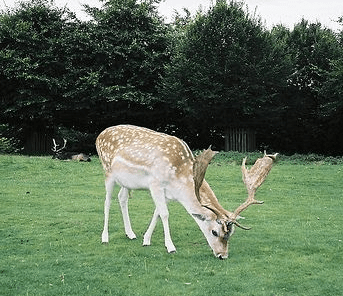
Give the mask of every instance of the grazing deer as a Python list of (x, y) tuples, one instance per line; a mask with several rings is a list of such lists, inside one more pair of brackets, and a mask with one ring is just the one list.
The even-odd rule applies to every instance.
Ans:
[(54, 146), (52, 149), (52, 150), (54, 154), (52, 158), (54, 159), (65, 160), (72, 160), (90, 162), (91, 160), (91, 158), (83, 153), (71, 152), (62, 151), (66, 148), (67, 141), (68, 140), (64, 139), (64, 143), (63, 147), (58, 149), (59, 145), (57, 145), (55, 139), (51, 140), (53, 141)]
[(128, 238), (135, 240), (136, 236), (132, 229), (128, 212), (128, 202), (129, 190), (136, 189), (145, 189), (150, 190), (152, 198), (155, 204), (155, 210), (149, 226), (143, 238), (143, 246), (151, 245), (151, 237), (159, 216), (162, 220), (166, 248), (169, 253), (174, 253), (176, 249), (172, 241), (169, 230), (167, 200), (175, 200), (180, 202), (187, 211), (194, 219), (205, 236), (216, 257), (223, 259), (228, 258), (228, 241), (234, 230), (234, 225), (248, 230), (237, 222), (240, 213), (250, 205), (264, 203), (254, 199), (254, 194), (266, 177), (277, 155), (266, 155), (257, 161), (250, 171), (245, 168), (245, 158), (242, 165), (243, 179), (248, 191), (248, 199), (232, 213), (222, 207), (208, 184), (204, 179), (207, 166), (215, 154), (211, 149), (205, 150), (202, 154), (195, 158), (186, 143), (176, 137), (153, 131), (145, 128), (128, 125), (120, 125), (105, 129), (98, 137), (96, 141), (96, 148), (106, 174), (105, 186), (106, 190), (106, 196), (104, 208), (104, 227), (102, 235), (102, 242), (107, 244), (109, 240), (108, 231), (109, 213), (112, 194), (115, 183), (121, 187), (118, 197), (123, 219), (125, 231)]

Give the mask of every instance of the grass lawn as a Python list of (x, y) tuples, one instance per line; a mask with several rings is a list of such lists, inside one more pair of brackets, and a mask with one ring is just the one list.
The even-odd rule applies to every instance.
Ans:
[[(125, 237), (122, 220), (118, 204), (114, 198), (110, 218), (110, 241), (108, 245), (101, 245), (101, 233), (103, 225), (103, 205), (105, 193), (102, 168), (96, 156), (91, 163), (64, 162), (43, 157), (0, 155), (0, 295), (206, 295), (343, 295), (343, 181), (343, 165), (332, 165), (318, 164), (296, 165), (281, 161), (273, 169), (265, 182), (258, 191), (256, 198), (266, 202), (262, 205), (252, 205), (244, 212), (245, 220), (241, 220), (242, 224), (253, 228), (248, 232), (238, 228), (231, 240), (230, 253), (228, 260), (221, 261), (215, 258), (200, 230), (194, 221), (178, 203), (169, 203), (171, 236), (177, 248), (177, 254), (167, 254), (164, 246), (162, 226), (159, 222), (152, 239), (152, 247), (142, 247), (142, 237), (149, 223), (154, 207), (148, 192), (135, 191), (130, 202), (131, 220), (138, 239), (131, 241)], [(234, 210), (246, 197), (239, 165), (218, 161), (210, 165), (206, 177), (222, 205), (229, 210)]]

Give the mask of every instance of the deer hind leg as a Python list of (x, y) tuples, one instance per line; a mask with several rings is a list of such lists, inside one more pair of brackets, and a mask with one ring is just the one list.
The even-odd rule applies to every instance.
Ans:
[(144, 236), (144, 244), (149, 246), (152, 233), (156, 225), (158, 216), (160, 216), (163, 225), (165, 241), (165, 246), (167, 249), (168, 253), (173, 253), (177, 251), (172, 241), (170, 233), (169, 224), (169, 214), (167, 206), (165, 193), (164, 189), (156, 186), (156, 187), (149, 188), (156, 207), (152, 220), (146, 233)]
[(118, 198), (122, 214), (124, 225), (126, 236), (130, 239), (136, 239), (136, 236), (132, 229), (130, 220), (129, 216), (128, 207), (128, 202), (129, 190), (126, 188), (122, 187), (118, 195)]
[(104, 206), (104, 228), (102, 234), (102, 243), (107, 243), (109, 242), (108, 227), (109, 218), (109, 214), (111, 203), (113, 189), (115, 185), (115, 182), (109, 177), (105, 180), (106, 196)]

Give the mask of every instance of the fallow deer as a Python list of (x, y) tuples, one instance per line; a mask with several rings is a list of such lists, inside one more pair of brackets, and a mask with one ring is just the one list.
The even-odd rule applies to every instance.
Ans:
[(250, 229), (240, 225), (237, 221), (240, 213), (252, 204), (263, 203), (254, 199), (255, 191), (262, 183), (268, 174), (276, 155), (266, 155), (257, 161), (250, 171), (245, 168), (245, 158), (242, 165), (243, 179), (248, 191), (248, 199), (233, 212), (226, 211), (219, 203), (214, 193), (204, 178), (207, 166), (215, 154), (210, 148), (195, 158), (186, 143), (176, 137), (150, 130), (145, 128), (128, 125), (120, 125), (118, 126), (110, 127), (101, 132), (96, 141), (96, 148), (106, 174), (105, 184), (106, 194), (104, 209), (104, 228), (102, 234), (102, 243), (108, 243), (109, 239), (108, 233), (109, 213), (113, 188), (116, 183), (121, 187), (118, 196), (124, 223), (125, 232), (128, 238), (133, 239), (137, 238), (131, 227), (128, 210), (128, 202), (129, 190), (138, 189), (145, 189), (150, 190), (152, 198), (155, 204), (155, 210), (149, 226), (143, 238), (143, 246), (151, 245), (151, 237), (159, 216), (162, 220), (166, 248), (169, 253), (174, 253), (176, 249), (171, 239), (168, 220), (169, 215), (167, 207), (167, 200), (177, 200), (194, 219), (205, 236), (216, 257), (223, 259), (228, 258), (228, 241), (234, 230), (235, 225), (244, 229)]
[(83, 153), (71, 152), (62, 151), (66, 148), (67, 141), (66, 139), (62, 139), (64, 140), (64, 144), (62, 148), (57, 148), (60, 146), (57, 144), (55, 139), (51, 140), (53, 141), (54, 147), (50, 150), (52, 150), (54, 154), (52, 158), (54, 159), (65, 160), (70, 160), (90, 162), (91, 160), (91, 158)]

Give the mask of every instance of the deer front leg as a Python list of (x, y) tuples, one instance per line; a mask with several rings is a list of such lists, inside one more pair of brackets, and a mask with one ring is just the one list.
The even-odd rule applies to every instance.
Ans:
[(104, 205), (104, 228), (102, 234), (102, 243), (108, 243), (109, 241), (108, 228), (109, 218), (109, 214), (112, 196), (112, 192), (115, 184), (111, 179), (112, 178), (107, 178), (105, 182), (106, 193), (106, 197)]
[(136, 236), (132, 229), (128, 211), (128, 202), (129, 190), (126, 188), (122, 187), (118, 195), (118, 198), (122, 214), (124, 225), (126, 236), (130, 239), (136, 239)]
[(147, 233), (149, 233), (151, 239), (151, 235), (154, 228), (156, 224), (158, 215), (160, 216), (163, 225), (165, 241), (165, 246), (168, 252), (168, 253), (172, 253), (176, 252), (176, 249), (172, 241), (169, 228), (169, 214), (166, 202), (166, 198), (165, 193), (163, 187), (162, 189), (158, 187), (152, 187), (154, 188), (150, 188), (151, 194), (156, 206), (155, 212)]

